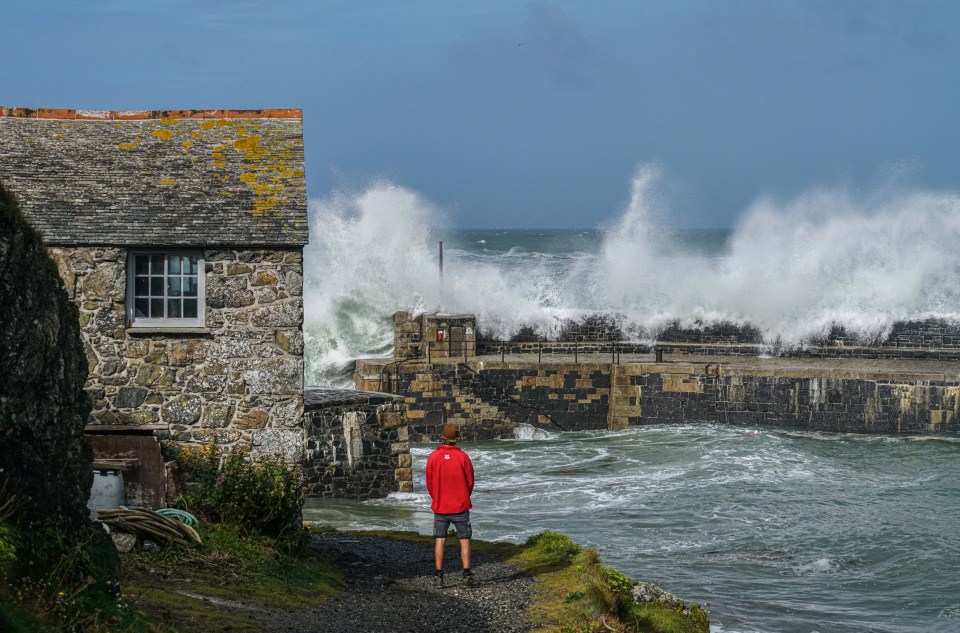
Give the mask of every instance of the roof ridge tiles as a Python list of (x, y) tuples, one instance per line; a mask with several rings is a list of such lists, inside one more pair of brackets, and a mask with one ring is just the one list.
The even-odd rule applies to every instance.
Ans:
[(0, 117), (77, 120), (111, 120), (115, 121), (130, 120), (173, 119), (245, 119), (258, 118), (281, 119), (302, 119), (302, 109), (297, 108), (281, 109), (260, 109), (240, 110), (218, 109), (190, 110), (96, 110), (10, 107), (0, 106)]

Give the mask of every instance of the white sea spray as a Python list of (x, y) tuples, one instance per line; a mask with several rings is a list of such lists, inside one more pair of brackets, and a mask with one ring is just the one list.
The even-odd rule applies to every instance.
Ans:
[[(559, 243), (514, 245), (497, 252), (486, 239), (447, 247), (444, 275), (440, 281), (437, 243), (445, 231), (445, 213), (414, 191), (382, 180), (359, 192), (338, 192), (311, 202), (311, 243), (305, 251), (306, 291), (307, 383), (346, 385), (353, 359), (388, 355), (392, 348), (392, 314), (399, 310), (476, 314), (483, 330), (493, 337), (509, 337), (525, 325), (546, 336), (555, 335), (564, 319), (577, 319), (596, 312), (624, 314), (626, 331), (648, 336), (675, 320), (687, 325), (725, 321), (757, 327), (766, 341), (799, 346), (841, 324), (850, 334), (867, 339), (883, 338), (896, 321), (960, 317), (960, 196), (952, 192), (885, 190), (862, 195), (843, 189), (815, 189), (786, 201), (763, 196), (743, 212), (723, 251), (710, 252), (674, 242), (667, 223), (672, 210), (658, 190), (662, 170), (656, 163), (638, 166), (627, 203), (592, 250), (568, 251)], [(496, 236), (510, 240), (510, 230)]]

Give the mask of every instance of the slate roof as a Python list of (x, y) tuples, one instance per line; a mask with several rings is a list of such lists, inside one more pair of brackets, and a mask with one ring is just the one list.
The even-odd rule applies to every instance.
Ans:
[(307, 244), (308, 228), (301, 110), (100, 111), (0, 108), (0, 182), (17, 197), (21, 209), (50, 245), (180, 246), (185, 247), (220, 246), (296, 247)]

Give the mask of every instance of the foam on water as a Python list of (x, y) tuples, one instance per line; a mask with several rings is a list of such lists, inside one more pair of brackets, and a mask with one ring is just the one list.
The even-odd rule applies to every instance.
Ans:
[(515, 426), (515, 438), (518, 440), (545, 440), (555, 438), (556, 434), (538, 428), (528, 424), (521, 423)]
[(808, 563), (800, 565), (795, 568), (795, 573), (802, 575), (812, 574), (831, 573), (838, 570), (839, 566), (836, 562), (829, 558), (820, 558)]
[(345, 385), (354, 358), (389, 355), (392, 345), (392, 313), (398, 310), (476, 313), (485, 332), (504, 338), (526, 325), (547, 336), (555, 334), (562, 320), (602, 312), (626, 314), (626, 331), (651, 332), (673, 320), (748, 323), (760, 328), (766, 340), (796, 346), (841, 324), (853, 334), (868, 338), (886, 335), (894, 321), (959, 317), (960, 305), (960, 197), (952, 192), (886, 191), (859, 196), (844, 190), (816, 189), (786, 202), (762, 197), (743, 212), (724, 249), (715, 253), (672, 238), (663, 219), (671, 214), (658, 190), (659, 167), (643, 164), (633, 179), (628, 202), (616, 220), (605, 227), (598, 242), (571, 231), (562, 239), (549, 232), (501, 231), (448, 247), (442, 284), (438, 275), (437, 240), (444, 235), (443, 213), (417, 193), (389, 182), (379, 182), (360, 192), (337, 192), (311, 203), (311, 243), (305, 251), (307, 383)]

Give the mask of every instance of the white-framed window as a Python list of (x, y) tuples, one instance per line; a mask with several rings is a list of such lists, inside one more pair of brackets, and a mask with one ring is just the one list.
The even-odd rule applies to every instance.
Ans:
[(130, 327), (203, 327), (205, 304), (204, 261), (201, 251), (131, 251), (128, 257), (127, 276), (127, 319)]

